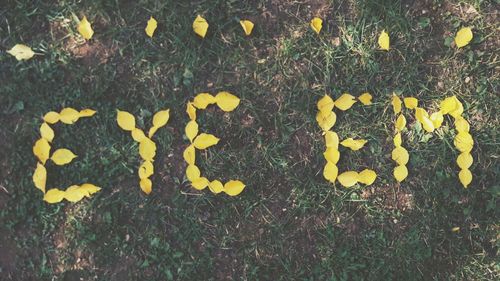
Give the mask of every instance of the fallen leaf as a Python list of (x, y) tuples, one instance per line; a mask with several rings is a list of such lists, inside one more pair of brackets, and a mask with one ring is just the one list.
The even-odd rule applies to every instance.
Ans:
[(43, 138), (40, 138), (40, 139), (36, 141), (34, 146), (33, 147), (33, 152), (35, 156), (39, 159), (42, 164), (45, 164), (47, 159), (49, 159), (50, 151), (51, 147), (47, 140)]
[(242, 182), (238, 180), (230, 180), (224, 185), (224, 189), (223, 191), (227, 194), (231, 196), (235, 196), (240, 194), (244, 189), (245, 188), (245, 184)]
[(210, 94), (206, 93), (200, 93), (194, 98), (193, 103), (193, 104), (196, 108), (201, 109), (206, 109), (206, 108), (208, 105), (216, 103), (216, 101), (215, 97)]
[(402, 138), (400, 133), (399, 132), (394, 136), (393, 140), (395, 147), (397, 147), (401, 146), (402, 142)]
[(233, 111), (239, 104), (240, 103), (240, 99), (234, 95), (228, 92), (222, 91), (224, 92), (219, 92), (215, 97), (215, 101), (219, 108), (224, 111), (227, 112)]
[(393, 174), (395, 178), (398, 182), (402, 182), (408, 175), (408, 171), (406, 166), (402, 165), (398, 165), (400, 166), (395, 167), (393, 173)]
[(323, 116), (321, 112), (322, 111), (318, 112), (316, 116), (316, 120), (318, 123), (318, 124), (323, 131), (329, 131), (334, 125), (336, 121), (336, 115), (332, 110), (328, 116)]
[(73, 108), (63, 108), (59, 114), (60, 120), (62, 123), (69, 124), (73, 124), (78, 121), (78, 120), (80, 117), (80, 113), (76, 110)]
[(339, 108), (340, 110), (344, 111), (350, 108), (356, 101), (355, 97), (347, 93), (343, 93), (336, 101), (335, 99), (335, 107)]
[(7, 54), (8, 53), (16, 58), (18, 61), (31, 59), (34, 55), (35, 54), (30, 47), (27, 46), (23, 44), (16, 44), (14, 47), (9, 50), (7, 50)]
[(192, 182), (200, 178), (201, 174), (201, 172), (197, 166), (195, 165), (188, 165), (186, 169), (186, 176), (189, 181)]
[(474, 143), (472, 136), (467, 132), (460, 132), (455, 136), (454, 143), (455, 147), (461, 152), (469, 152), (472, 150)]
[(459, 132), (464, 132), (468, 133), (470, 129), (470, 125), (469, 124), (463, 117), (458, 117), (460, 118), (456, 118), (454, 123), (455, 125), (455, 129)]
[(190, 165), (193, 165), (195, 162), (195, 148), (192, 144), (186, 148), (183, 153), (183, 157), (186, 162)]
[(408, 151), (403, 147), (399, 146), (392, 150), (392, 151), (391, 155), (393, 160), (400, 165), (405, 165), (408, 163), (409, 159), (409, 155)]
[(49, 124), (53, 124), (57, 123), (60, 119), (60, 117), (59, 113), (52, 111), (50, 111), (44, 115), (43, 120)]
[(37, 167), (34, 172), (33, 175), (32, 180), (33, 178), (34, 185), (44, 193), (45, 193), (46, 183), (47, 177), (47, 173), (46, 169), (43, 165), (38, 162), (37, 163)]
[(152, 38), (155, 30), (156, 30), (157, 26), (157, 21), (151, 16), (149, 20), (147, 21), (147, 25), (145, 29), (145, 33), (150, 37)]
[(218, 180), (213, 180), (215, 181), (210, 182), (208, 186), (211, 192), (215, 194), (217, 194), (223, 191), (224, 189), (224, 187), (222, 183)]
[(433, 123), (430, 119), (428, 114), (423, 108), (417, 107), (415, 111), (415, 116), (418, 122), (419, 121), (426, 132), (433, 132), (435, 128)]
[(345, 187), (350, 187), (354, 185), (358, 182), (359, 176), (359, 175), (357, 172), (353, 171), (348, 171), (339, 175), (338, 178), (337, 178), (341, 185)]
[(330, 147), (331, 148), (327, 148), (325, 152), (323, 154), (324, 158), (329, 162), (336, 164), (338, 163), (340, 157), (340, 153), (336, 148)]
[(365, 93), (364, 93), (358, 97), (358, 98), (362, 104), (367, 105), (371, 105), (372, 103), (372, 95), (367, 92)]
[(193, 142), (194, 138), (197, 136), (198, 132), (198, 125), (196, 121), (190, 120), (192, 121), (189, 121), (185, 128), (185, 133), (188, 138), (191, 141), (189, 142)]
[(320, 112), (321, 112), (323, 116), (328, 116), (333, 109), (335, 104), (333, 100), (330, 96), (326, 95), (324, 97), (320, 99), (317, 103), (317, 107)]
[(359, 173), (358, 176), (358, 181), (366, 185), (371, 185), (376, 180), (377, 176), (376, 172), (372, 170), (368, 169), (365, 169)]
[(96, 111), (91, 109), (84, 109), (80, 111), (79, 114), (80, 117), (90, 117), (94, 115), (95, 115)]
[(336, 132), (330, 131), (326, 131), (325, 134), (325, 140), (326, 146), (327, 148), (331, 148), (338, 149), (339, 142), (339, 138)]
[(383, 30), (379, 36), (378, 41), (378, 43), (381, 49), (384, 50), (388, 51), (390, 47), (390, 39), (388, 33)]
[(88, 40), (91, 39), (94, 33), (90, 23), (85, 16), (84, 16), (82, 20), (80, 22), (77, 29), (78, 31), (82, 36), (84, 38)]
[(144, 161), (141, 165), (138, 170), (138, 174), (140, 179), (149, 178), (154, 172), (154, 166), (152, 162), (150, 161)]
[(208, 22), (202, 17), (199, 14), (194, 21), (192, 25), (193, 31), (198, 35), (203, 38), (205, 37), (209, 26)]
[(45, 139), (49, 142), (53, 142), (52, 141), (55, 135), (53, 130), (48, 124), (44, 122), (41, 126), (40, 129), (41, 137)]
[(247, 36), (251, 35), (252, 31), (254, 27), (254, 23), (248, 20), (240, 20), (240, 24), (242, 27), (246, 35)]
[(323, 170), (323, 174), (324, 178), (328, 180), (329, 182), (334, 183), (337, 178), (338, 174), (338, 168), (334, 163), (328, 162), (327, 162)]
[(471, 171), (468, 169), (462, 169), (459, 173), (459, 177), (460, 181), (466, 189), (468, 186), (471, 182), (473, 177)]
[(198, 149), (205, 149), (218, 143), (220, 139), (211, 134), (201, 133), (195, 139), (193, 143), (195, 148)]
[(153, 162), (154, 157), (156, 154), (156, 145), (151, 139), (147, 138), (144, 138), (139, 144), (139, 153), (142, 159), (144, 160)]
[(417, 108), (418, 104), (418, 99), (417, 99), (413, 97), (405, 97), (403, 100), (406, 108), (410, 109), (414, 109)]
[(400, 114), (397, 119), (396, 121), (396, 125), (395, 126), (396, 130), (400, 132), (401, 131), (405, 128), (406, 124), (406, 119), (403, 114)]
[(402, 106), (402, 102), (400, 98), (394, 94), (393, 94), (392, 98), (392, 102), (393, 110), (394, 114), (399, 114), (401, 112)]
[(67, 201), (72, 202), (77, 202), (83, 199), (88, 193), (84, 190), (79, 187), (81, 186), (76, 185), (72, 185), (74, 186), (71, 186), (64, 191), (64, 197)]
[(367, 142), (367, 140), (363, 139), (359, 139), (355, 140), (351, 138), (347, 138), (349, 139), (346, 139), (340, 143), (342, 146), (347, 147), (354, 151), (356, 151), (362, 148)]
[(142, 130), (138, 128), (134, 128), (131, 132), (131, 135), (134, 140), (139, 143), (146, 138), (146, 136)]
[(153, 125), (149, 131), (148, 135), (150, 139), (158, 129), (164, 126), (168, 123), (169, 117), (169, 109), (165, 110), (159, 111), (158, 112), (154, 114), (152, 124), (153, 122)]
[(457, 33), (454, 40), (457, 47), (460, 48), (465, 46), (469, 44), (469, 43), (473, 38), (473, 34), (471, 28), (467, 27), (463, 27), (465, 28), (461, 28)]
[(151, 193), (152, 189), (152, 181), (150, 179), (146, 178), (142, 179), (141, 178), (139, 185), (140, 183), (140, 187), (143, 192), (148, 195)]
[(458, 166), (462, 169), (468, 169), (473, 163), (473, 159), (472, 155), (468, 152), (462, 152), (457, 158), (456, 162)]
[(123, 111), (117, 110), (117, 122), (120, 127), (124, 130), (129, 131), (131, 131), (135, 129), (135, 117), (131, 114), (125, 111)]
[(431, 121), (435, 129), (439, 128), (442, 124), (444, 120), (444, 118), (441, 112), (439, 111), (432, 113), (430, 117), (429, 118)]
[(55, 188), (48, 190), (45, 194), (43, 200), (51, 204), (60, 202), (64, 199), (65, 193), (65, 192), (60, 190), (56, 188)]
[(50, 159), (57, 165), (65, 165), (69, 163), (75, 158), (77, 157), (72, 151), (62, 148), (64, 149), (57, 149), (52, 155)]
[(201, 177), (191, 182), (191, 184), (194, 188), (198, 190), (202, 190), (206, 188), (209, 184), (210, 183), (208, 179), (204, 177)]
[(311, 21), (310, 24), (311, 28), (318, 34), (319, 34), (322, 28), (322, 27), (323, 20), (322, 19), (318, 17), (314, 17)]
[(192, 102), (188, 102), (187, 105), (186, 109), (186, 113), (187, 113), (191, 121), (192, 120), (196, 120), (196, 109), (193, 104)]

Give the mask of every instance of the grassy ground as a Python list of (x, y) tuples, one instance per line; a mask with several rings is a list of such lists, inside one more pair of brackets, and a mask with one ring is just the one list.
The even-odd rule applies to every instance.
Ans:
[[(296, 1), (232, 0), (194, 1), (6, 1), (0, 8), (0, 188), (0, 280), (425, 280), (491, 280), (498, 278), (499, 216), (499, 72), (498, 1), (394, 1), (382, 0)], [(472, 171), (475, 179), (466, 191), (458, 181), (451, 119), (433, 134), (426, 134), (408, 113), (409, 125), (402, 138), (411, 155), (408, 180), (399, 185), (392, 177), (392, 112), (389, 99), (393, 91), (417, 97), (426, 108), (435, 109), (442, 98), (455, 94), (463, 102), (475, 142)], [(97, 109), (98, 114), (73, 126), (56, 126), (55, 147), (68, 147), (80, 157), (63, 168), (48, 165), (48, 186), (64, 187), (89, 181), (104, 188), (92, 198), (76, 204), (47, 205), (30, 180), (36, 161), (31, 150), (44, 112), (68, 107)], [(182, 152), (188, 143), (183, 132), (188, 119), (184, 105), (199, 92), (215, 92), (226, 89), (243, 99), (238, 109), (228, 115), (214, 108), (200, 114), (201, 129), (222, 138), (218, 146), (199, 155), (200, 169), (211, 178), (241, 178), (248, 186), (238, 198), (193, 190), (185, 179)], [(324, 142), (315, 120), (317, 100), (327, 92), (335, 98), (346, 91), (356, 95), (368, 90), (375, 97), (372, 107), (357, 106), (339, 115), (335, 129), (341, 138), (360, 137), (370, 140), (366, 148), (356, 152), (341, 150), (340, 170), (372, 168), (380, 175), (372, 187), (345, 188), (327, 183), (322, 176)], [(170, 107), (172, 121), (155, 136), (159, 149), (156, 157), (153, 194), (146, 196), (139, 189), (136, 171), (140, 161), (134, 141), (115, 124), (116, 108), (134, 113), (141, 124), (150, 124), (151, 113)], [(18, 62), (3, 51), (21, 42), (31, 45), (39, 55), (27, 62)], [(449, 44), (460, 26), (472, 26), (475, 37), (471, 45), (459, 50)], [(96, 33), (90, 43), (85, 43), (76, 35), (75, 18), (87, 15)], [(207, 37), (202, 41), (192, 33), (191, 22), (199, 12), (211, 23)], [(377, 51), (376, 39), (383, 28), (390, 32), (393, 50), (386, 52)], [(239, 17), (252, 19), (256, 25), (253, 35), (246, 39), (238, 23)], [(160, 22), (153, 40), (146, 37), (143, 30), (150, 14)], [(308, 21), (317, 14), (326, 21), (319, 37), (308, 28)]]

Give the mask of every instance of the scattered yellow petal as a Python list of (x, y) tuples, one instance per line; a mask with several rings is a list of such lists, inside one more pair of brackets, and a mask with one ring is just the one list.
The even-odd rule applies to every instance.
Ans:
[(190, 165), (193, 165), (195, 162), (195, 148), (192, 144), (186, 148), (183, 153), (183, 157), (186, 162)]
[(215, 194), (217, 194), (223, 191), (224, 189), (224, 187), (222, 183), (218, 180), (213, 180), (215, 181), (210, 182), (208, 186), (211, 192)]
[(398, 182), (402, 182), (408, 175), (408, 171), (406, 166), (402, 165), (401, 165), (394, 168), (393, 174), (395, 178)]
[(336, 115), (332, 110), (329, 115), (325, 116), (319, 111), (316, 116), (316, 120), (318, 123), (318, 124), (323, 131), (327, 131), (331, 129), (334, 125), (336, 121)]
[(367, 105), (371, 105), (372, 103), (372, 95), (367, 92), (365, 93), (364, 93), (358, 97), (358, 98), (362, 104)]
[(197, 136), (198, 132), (198, 125), (196, 121), (192, 120), (190, 121), (189, 121), (185, 128), (185, 133), (188, 138), (191, 141), (189, 142), (193, 142), (194, 138)]
[(472, 165), (473, 161), (473, 159), (472, 155), (468, 152), (462, 152), (457, 158), (456, 162), (458, 166), (462, 169), (467, 169)]
[(467, 27), (463, 27), (465, 28), (461, 28), (457, 33), (454, 41), (455, 41), (456, 46), (459, 48), (463, 47), (469, 44), (469, 43), (473, 38), (473, 34), (471, 28)]
[(367, 142), (367, 140), (363, 139), (359, 139), (355, 140), (351, 138), (347, 138), (349, 139), (346, 139), (340, 143), (342, 146), (347, 147), (354, 151), (356, 151), (362, 148)]
[(169, 109), (165, 109), (167, 110), (161, 110), (154, 114), (152, 122), (153, 126), (156, 127), (160, 128), (164, 126), (168, 123), (169, 117)]
[(396, 130), (400, 132), (401, 131), (405, 128), (406, 124), (406, 119), (403, 114), (400, 114), (397, 119), (396, 121), (396, 125), (395, 126)]
[(231, 196), (235, 196), (241, 193), (245, 187), (245, 184), (242, 182), (238, 180), (229, 180), (224, 186), (224, 192), (229, 195)]
[(66, 189), (64, 193), (64, 197), (67, 201), (72, 202), (77, 202), (81, 200), (86, 196), (89, 194), (85, 191), (86, 190), (79, 188), (81, 187), (77, 185), (73, 185)]
[(78, 31), (82, 36), (84, 38), (88, 40), (91, 39), (94, 33), (90, 23), (85, 16), (84, 16), (82, 20), (80, 22), (77, 29)]
[(456, 103), (457, 99), (453, 97), (449, 97), (444, 99), (440, 104), (440, 110), (443, 115), (455, 110), (456, 109), (458, 105)]
[(195, 138), (195, 139), (193, 143), (195, 148), (198, 149), (205, 149), (218, 143), (220, 139), (210, 134), (202, 133)]
[(44, 115), (43, 120), (49, 124), (53, 124), (57, 123), (60, 119), (60, 117), (59, 113), (52, 111), (50, 111)]
[(456, 121), (454, 122), (456, 130), (459, 132), (464, 132), (468, 133), (470, 129), (470, 125), (469, 124), (463, 117), (460, 117), (454, 120)]
[(383, 30), (379, 36), (378, 41), (378, 43), (381, 49), (384, 50), (388, 51), (390, 47), (390, 39), (388, 33)]
[(202, 190), (208, 186), (210, 182), (209, 181), (208, 179), (204, 177), (201, 177), (191, 182), (191, 184), (194, 188), (198, 190)]
[(324, 178), (331, 182), (332, 183), (334, 183), (338, 175), (338, 168), (334, 163), (328, 162), (327, 162), (324, 168), (323, 173)]
[(194, 21), (192, 25), (193, 31), (198, 35), (203, 38), (204, 38), (207, 32), (209, 25), (207, 21), (202, 17), (199, 14)]
[(145, 33), (150, 37), (152, 38), (155, 30), (156, 30), (157, 26), (157, 21), (151, 16), (147, 23), (147, 25), (145, 29)]
[(439, 111), (432, 113), (430, 117), (429, 118), (431, 121), (435, 129), (439, 128), (442, 124), (444, 120), (444, 118), (441, 112)]
[(140, 142), (146, 138), (146, 136), (142, 130), (138, 128), (134, 128), (131, 132), (132, 137), (135, 141), (140, 143)]
[(336, 164), (338, 163), (340, 157), (340, 153), (339, 152), (336, 148), (330, 147), (331, 148), (327, 148), (325, 152), (323, 154), (325, 159), (329, 162)]
[(154, 157), (156, 154), (156, 145), (151, 139), (147, 138), (146, 138), (140, 142), (139, 147), (139, 153), (142, 159), (144, 160), (153, 162)]
[(391, 152), (392, 159), (400, 165), (405, 165), (408, 163), (409, 159), (409, 154), (407, 150), (404, 147), (398, 146)]
[(188, 115), (191, 121), (192, 120), (196, 120), (196, 109), (193, 104), (192, 102), (188, 102), (187, 105), (186, 112)]
[(321, 18), (315, 17), (311, 20), (310, 24), (311, 28), (318, 34), (319, 34), (322, 28), (322, 26), (323, 20)]
[(46, 160), (50, 158), (49, 157), (51, 147), (47, 140), (43, 138), (40, 138), (40, 139), (36, 141), (34, 146), (33, 147), (33, 152), (35, 156), (39, 159), (42, 164), (45, 164)]
[(358, 181), (366, 185), (371, 185), (376, 180), (377, 176), (376, 172), (372, 170), (368, 169), (365, 169), (358, 174)]
[(44, 166), (41, 164), (37, 162), (37, 167), (34, 172), (32, 178), (35, 185), (38, 189), (40, 189), (44, 194), (45, 192), (47, 176), (47, 172)]
[(474, 143), (472, 136), (467, 132), (460, 132), (455, 136), (454, 143), (455, 147), (461, 152), (469, 152), (472, 150)]
[(254, 23), (248, 20), (240, 20), (240, 24), (242, 27), (244, 31), (247, 36), (251, 35), (252, 31), (254, 27)]
[(60, 116), (60, 121), (66, 124), (74, 124), (80, 117), (80, 113), (76, 110), (72, 108), (63, 108), (59, 114)]
[(463, 105), (456, 97), (457, 96), (454, 96), (451, 98), (455, 100), (455, 105), (456, 105), (455, 109), (449, 112), (448, 114), (455, 118), (460, 118), (464, 110)]
[(87, 193), (86, 197), (91, 197), (89, 196), (101, 190), (101, 188), (92, 184), (87, 183), (80, 185), (80, 189), (86, 192)]
[(356, 101), (355, 97), (347, 93), (343, 93), (335, 102), (335, 107), (339, 108), (340, 110), (344, 111), (350, 108)]
[(8, 53), (15, 57), (18, 61), (31, 59), (34, 55), (35, 54), (30, 47), (27, 46), (23, 44), (16, 44), (14, 47), (9, 50), (7, 50), (7, 54)]
[(135, 129), (135, 117), (131, 114), (125, 111), (123, 111), (117, 110), (117, 122), (120, 127), (124, 130), (129, 131), (131, 131)]
[(193, 104), (196, 108), (201, 109), (205, 109), (208, 105), (213, 104), (217, 101), (216, 100), (215, 97), (210, 94), (206, 93), (199, 93), (194, 99)]
[(394, 114), (399, 114), (401, 112), (402, 106), (402, 102), (400, 98), (394, 94), (393, 94), (392, 98), (392, 102), (393, 110)]
[(405, 107), (409, 109), (413, 109), (417, 108), (418, 104), (418, 99), (417, 99), (413, 97), (407, 97), (403, 99)]
[(40, 131), (42, 138), (46, 139), (48, 142), (52, 142), (53, 139), (55, 135), (53, 130), (48, 124), (44, 122), (41, 126), (40, 129)]
[(152, 182), (149, 178), (145, 178), (140, 180), (140, 187), (143, 192), (148, 195), (151, 193), (152, 189)]
[(327, 148), (331, 148), (338, 149), (339, 142), (339, 138), (336, 132), (330, 131), (326, 131), (325, 134), (325, 140), (326, 146)]
[(454, 227), (450, 230), (453, 232), (457, 232), (460, 231), (460, 227)]
[(423, 108), (417, 107), (415, 111), (415, 116), (418, 122), (419, 121), (426, 132), (433, 132), (435, 128), (433, 123), (430, 119), (428, 113)]
[(138, 170), (138, 174), (140, 179), (149, 178), (154, 172), (154, 166), (152, 162), (150, 161), (144, 161), (141, 165)]
[(322, 116), (328, 116), (333, 109), (335, 104), (332, 98), (329, 96), (325, 94), (325, 96), (318, 101), (317, 106), (318, 110), (324, 115)]
[(219, 108), (224, 111), (227, 112), (233, 111), (239, 104), (240, 103), (240, 99), (234, 95), (228, 92), (222, 91), (224, 92), (219, 92), (215, 97), (215, 101)]
[(359, 174), (357, 172), (353, 171), (348, 171), (339, 175), (338, 178), (337, 178), (341, 185), (345, 187), (350, 187), (354, 185), (358, 182), (359, 178)]
[(63, 149), (57, 149), (52, 155), (50, 159), (57, 165), (65, 165), (69, 163), (75, 158), (77, 157), (74, 153), (67, 149)]
[(189, 181), (192, 182), (200, 178), (201, 174), (200, 170), (199, 169), (196, 165), (188, 165), (186, 169), (186, 176)]
[(460, 181), (466, 189), (471, 182), (473, 177), (471, 171), (468, 169), (462, 169), (459, 173), (459, 177)]
[(402, 142), (402, 138), (400, 133), (399, 132), (394, 136), (393, 140), (395, 147), (397, 147), (401, 146)]
[(84, 109), (80, 111), (79, 114), (80, 117), (90, 117), (94, 115), (95, 115), (96, 111), (91, 109)]
[(64, 199), (65, 193), (65, 192), (60, 190), (56, 188), (55, 188), (48, 190), (45, 194), (43, 200), (51, 204), (60, 202)]

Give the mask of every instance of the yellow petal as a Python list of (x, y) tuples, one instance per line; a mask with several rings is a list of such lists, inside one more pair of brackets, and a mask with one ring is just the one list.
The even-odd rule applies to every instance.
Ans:
[(211, 192), (215, 194), (217, 194), (223, 191), (224, 189), (224, 187), (222, 183), (218, 180), (213, 180), (215, 181), (210, 182), (208, 186)]
[(200, 178), (201, 174), (201, 173), (198, 167), (194, 165), (188, 165), (186, 169), (186, 176), (189, 181), (192, 182)]
[(206, 188), (209, 184), (210, 183), (208, 179), (204, 177), (200, 177), (197, 179), (190, 183), (194, 188), (198, 190), (202, 190)]
[(337, 178), (341, 185), (345, 187), (350, 187), (354, 185), (358, 182), (359, 176), (359, 175), (357, 172), (353, 171), (348, 171), (339, 175), (338, 178)]
[(89, 194), (85, 191), (86, 190), (79, 188), (81, 187), (77, 185), (73, 185), (66, 189), (64, 193), (64, 197), (67, 201), (72, 202), (77, 202), (81, 200), (86, 196)]
[(433, 125), (433, 127), (437, 129), (438, 128), (441, 126), (444, 120), (444, 118), (441, 112), (439, 111), (432, 113), (430, 117), (429, 118), (431, 121)]
[(152, 38), (155, 30), (156, 30), (157, 26), (157, 21), (151, 16), (147, 23), (147, 25), (145, 29), (145, 33), (150, 37)]
[(156, 145), (151, 139), (147, 138), (145, 138), (140, 142), (139, 147), (139, 153), (142, 159), (144, 160), (153, 162), (154, 157), (156, 153)]
[(472, 165), (473, 161), (473, 159), (472, 155), (468, 152), (462, 152), (457, 158), (456, 162), (458, 166), (462, 169), (467, 169)]
[(241, 193), (245, 187), (245, 184), (242, 182), (238, 180), (229, 180), (224, 186), (224, 192), (229, 195), (231, 196), (235, 196)]
[(401, 165), (394, 168), (393, 174), (395, 178), (398, 182), (402, 182), (408, 175), (408, 171), (406, 166), (402, 165)]
[(48, 142), (52, 142), (53, 139), (55, 134), (51, 127), (46, 123), (43, 123), (40, 128), (40, 131), (42, 138), (46, 139)]
[(140, 143), (140, 142), (146, 138), (146, 136), (142, 130), (138, 128), (134, 128), (131, 132), (132, 137), (135, 141)]
[(190, 141), (191, 142), (193, 142), (194, 138), (197, 136), (198, 132), (198, 124), (196, 123), (197, 122), (192, 120), (190, 121), (189, 121), (185, 128), (185, 133), (186, 135)]
[(72, 108), (63, 108), (59, 114), (60, 116), (60, 121), (66, 124), (72, 124), (76, 122), (80, 117), (80, 113), (74, 109)]
[(395, 127), (397, 131), (402, 131), (404, 127), (405, 129), (406, 123), (406, 119), (403, 114), (400, 114), (397, 119), (396, 122), (396, 123)]
[(371, 105), (372, 103), (372, 95), (368, 93), (363, 93), (363, 94), (358, 97), (358, 98), (362, 104), (367, 105)]
[(358, 177), (358, 181), (366, 185), (371, 185), (376, 180), (377, 176), (376, 172), (372, 170), (368, 169), (366, 169), (359, 173)]
[(367, 142), (367, 140), (361, 139), (353, 140), (355, 139), (349, 138), (347, 139), (346, 139), (340, 143), (342, 146), (347, 147), (354, 151), (356, 151), (362, 148)]
[(8, 53), (15, 57), (18, 61), (31, 59), (34, 55), (35, 54), (30, 47), (27, 46), (23, 44), (16, 44), (14, 47), (9, 50), (7, 50), (7, 54)]
[(194, 145), (190, 145), (184, 150), (183, 155), (184, 160), (190, 165), (193, 165), (195, 162), (195, 149)]
[(192, 120), (196, 120), (196, 109), (193, 104), (192, 102), (188, 102), (187, 105), (186, 112), (188, 115), (191, 121)]
[(459, 132), (464, 132), (468, 133), (470, 129), (470, 125), (469, 124), (463, 117), (460, 117), (454, 120), (456, 121), (454, 122), (456, 130)]
[(196, 108), (201, 109), (205, 109), (208, 105), (213, 104), (217, 101), (216, 100), (215, 97), (210, 94), (206, 93), (199, 93), (194, 99), (193, 104)]
[(338, 175), (338, 167), (334, 164), (335, 163), (327, 162), (324, 168), (323, 173), (324, 178), (328, 180), (329, 182), (334, 183)]
[(87, 183), (80, 185), (80, 189), (86, 192), (87, 193), (86, 197), (91, 197), (89, 196), (101, 190), (101, 188), (92, 184)]
[(60, 117), (59, 113), (52, 111), (50, 111), (44, 115), (43, 120), (49, 124), (53, 124), (57, 123), (60, 119)]
[(249, 36), (251, 34), (254, 27), (254, 23), (248, 20), (240, 20), (240, 24), (242, 27), (246, 35)]
[(391, 154), (392, 155), (392, 159), (400, 165), (405, 165), (408, 163), (409, 159), (409, 154), (407, 150), (403, 147), (399, 146), (394, 149)]
[(84, 16), (82, 20), (80, 22), (77, 29), (78, 31), (82, 36), (84, 38), (88, 40), (91, 39), (94, 33), (90, 23), (85, 16)]
[(402, 142), (402, 138), (400, 133), (399, 132), (394, 136), (393, 140), (395, 147), (397, 147), (401, 146)]
[(131, 131), (135, 129), (135, 117), (131, 114), (125, 111), (123, 111), (117, 110), (117, 122), (120, 127), (124, 130), (129, 131)]
[(90, 117), (94, 115), (95, 115), (96, 111), (91, 109), (84, 109), (80, 111), (79, 114), (80, 117)]
[(464, 169), (459, 172), (459, 177), (460, 181), (466, 189), (471, 182), (473, 177), (471, 171), (467, 169)]
[(330, 131), (326, 131), (325, 134), (325, 140), (326, 146), (327, 148), (331, 148), (338, 149), (339, 142), (339, 138), (336, 132)]
[(449, 97), (444, 99), (440, 104), (440, 110), (442, 114), (447, 114), (452, 111), (454, 111), (457, 107), (458, 106), (456, 103), (457, 99), (453, 97)]
[(316, 120), (318, 123), (318, 124), (323, 131), (327, 131), (331, 129), (334, 125), (336, 121), (336, 115), (332, 110), (329, 115), (325, 116), (319, 111), (316, 116)]
[(419, 121), (426, 132), (433, 132), (435, 128), (433, 123), (430, 119), (428, 114), (423, 108), (417, 107), (415, 111), (415, 116), (418, 122)]
[(392, 98), (392, 102), (393, 110), (394, 114), (399, 114), (401, 111), (402, 107), (402, 103), (400, 98), (394, 94), (393, 94)]
[(34, 172), (32, 178), (35, 185), (38, 189), (40, 189), (44, 194), (45, 192), (47, 176), (47, 172), (44, 166), (41, 164), (37, 162), (37, 167)]
[(318, 101), (317, 106), (318, 110), (322, 113), (323, 116), (328, 116), (333, 109), (335, 104), (332, 98), (329, 96), (325, 94), (325, 96)]
[(461, 28), (457, 33), (454, 41), (455, 41), (456, 46), (459, 48), (463, 47), (469, 44), (469, 43), (473, 38), (473, 34), (471, 28), (467, 27), (463, 27), (465, 28)]
[(240, 101), (240, 99), (234, 95), (228, 92), (222, 91), (224, 92), (219, 92), (215, 97), (215, 101), (221, 110), (228, 112), (232, 111), (239, 105)]
[(469, 152), (472, 150), (474, 142), (472, 137), (469, 133), (465, 132), (460, 132), (455, 136), (454, 143), (455, 147), (461, 152)]
[(318, 34), (319, 34), (322, 28), (322, 26), (323, 20), (321, 18), (315, 17), (311, 20), (310, 24), (311, 28)]
[(152, 122), (154, 127), (160, 128), (164, 126), (168, 123), (169, 117), (169, 109), (165, 110), (159, 111), (158, 112), (154, 114)]
[(379, 36), (378, 41), (378, 43), (381, 49), (384, 50), (388, 51), (390, 47), (390, 39), (388, 33), (383, 30)]
[(210, 134), (202, 133), (195, 138), (195, 139), (193, 143), (195, 148), (198, 149), (205, 149), (218, 143), (220, 139)]
[(149, 178), (154, 172), (154, 166), (152, 162), (150, 161), (144, 161), (141, 165), (138, 170), (138, 174), (140, 179)]
[(45, 194), (43, 200), (51, 204), (60, 202), (64, 199), (65, 193), (65, 192), (60, 190), (56, 188), (55, 188), (48, 190)]
[(198, 35), (203, 38), (204, 38), (207, 32), (209, 25), (207, 21), (202, 17), (199, 14), (194, 21), (192, 25), (193, 31)]
[(455, 100), (455, 105), (456, 105), (455, 109), (449, 112), (448, 114), (455, 118), (460, 118), (464, 110), (463, 105), (456, 97), (457, 96), (454, 96), (451, 98)]
[(350, 108), (356, 101), (355, 97), (347, 93), (343, 93), (335, 102), (335, 107), (339, 108), (340, 110), (344, 111)]
[(145, 178), (140, 180), (140, 187), (143, 192), (148, 195), (151, 193), (152, 189), (152, 182), (149, 178)]
[(413, 97), (407, 97), (403, 99), (405, 107), (409, 109), (413, 109), (417, 108), (418, 104), (418, 99), (417, 99)]
[(64, 165), (70, 163), (73, 159), (77, 157), (74, 153), (67, 149), (63, 149), (57, 149), (52, 155), (50, 159), (57, 165)]
[(33, 147), (33, 152), (35, 156), (39, 159), (42, 164), (45, 164), (46, 161), (49, 157), (51, 147), (47, 140), (43, 138), (40, 138), (40, 139), (36, 141), (34, 146)]
[(327, 148), (325, 152), (323, 154), (325, 159), (329, 162), (336, 164), (338, 163), (340, 157), (340, 153), (339, 152), (336, 148), (330, 147), (331, 148)]

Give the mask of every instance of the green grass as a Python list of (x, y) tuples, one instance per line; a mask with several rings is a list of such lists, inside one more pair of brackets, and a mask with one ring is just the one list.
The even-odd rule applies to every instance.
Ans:
[[(498, 35), (495, 18), (499, 1), (403, 1), (262, 1), (91, 1), (9, 1), (0, 8), (0, 113), (2, 124), (0, 131), (0, 274), (2, 280), (197, 280), (493, 280), (500, 276), (498, 261), (499, 234), (498, 93)], [(417, 97), (426, 109), (435, 110), (443, 97), (455, 95), (463, 102), (474, 140), (473, 183), (465, 190), (458, 181), (457, 152), (453, 146), (454, 129), (450, 118), (433, 135), (424, 132), (407, 110), (408, 125), (402, 141), (411, 154), (408, 179), (398, 185), (392, 175), (394, 164), (390, 158), (394, 119), (389, 100), (393, 92)], [(91, 182), (103, 188), (98, 194), (79, 203), (46, 204), (30, 179), (37, 162), (31, 151), (44, 113), (66, 107), (97, 109), (98, 113), (71, 126), (58, 124), (53, 147), (70, 149), (80, 157), (63, 168), (48, 164), (48, 186), (64, 188), (72, 184)], [(241, 97), (241, 105), (228, 115), (215, 108), (199, 113), (200, 130), (221, 137), (221, 143), (197, 156), (197, 162), (204, 175), (224, 181), (238, 177), (248, 185), (238, 198), (195, 191), (185, 178), (182, 151), (189, 144), (183, 129), (188, 120), (184, 105), (199, 92), (216, 93), (224, 89)], [(349, 189), (327, 183), (322, 177), (324, 141), (315, 120), (317, 102), (326, 92), (335, 98), (348, 91), (356, 96), (368, 90), (374, 97), (373, 106), (354, 105), (348, 112), (338, 112), (335, 130), (342, 139), (349, 137), (367, 138), (369, 145), (357, 152), (341, 149), (340, 171), (374, 169), (379, 176), (372, 187), (356, 186)], [(171, 121), (153, 137), (158, 146), (152, 195), (146, 196), (140, 191), (136, 172), (140, 162), (135, 141), (116, 125), (116, 108), (134, 113), (141, 128), (150, 128), (152, 114), (167, 107), (171, 109)], [(27, 62), (18, 62), (3, 51), (18, 43), (28, 44), (39, 54)], [(78, 38), (75, 18), (85, 14), (94, 25), (95, 34), (89, 46)], [(474, 41), (460, 50), (448, 45), (460, 26), (473, 26)], [(192, 21), (199, 12), (210, 22), (209, 34), (202, 41), (191, 30)], [(391, 52), (377, 51), (376, 40), (382, 28), (391, 33)], [(160, 22), (153, 39), (146, 38), (143, 28), (151, 14)], [(244, 37), (238, 19), (250, 17), (256, 24), (252, 37)], [(309, 29), (308, 21), (317, 14), (326, 21), (319, 37)], [(478, 13), (464, 13), (471, 5)]]

